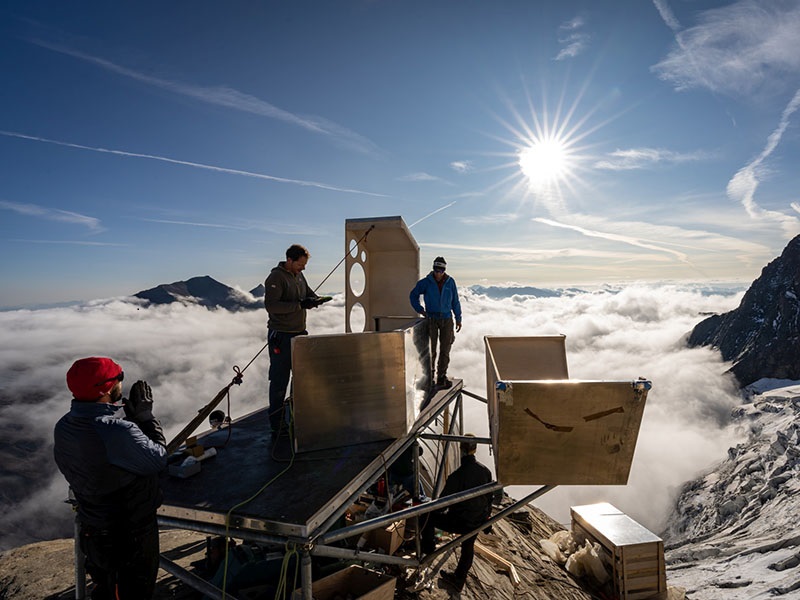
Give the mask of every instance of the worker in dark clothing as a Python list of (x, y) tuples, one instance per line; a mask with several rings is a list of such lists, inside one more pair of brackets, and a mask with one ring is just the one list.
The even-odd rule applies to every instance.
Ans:
[[(466, 500), (440, 511), (432, 512), (422, 530), (421, 549), (424, 554), (431, 554), (435, 549), (435, 528), (452, 533), (463, 534), (474, 530), (482, 525), (490, 518), (493, 493)], [(490, 483), (493, 479), (490, 470), (476, 460), (477, 443), (473, 441), (464, 441), (460, 443), (461, 457), (461, 466), (447, 478), (441, 497), (472, 489)], [(442, 571), (441, 576), (447, 583), (459, 591), (463, 588), (474, 557), (474, 546), (477, 536), (473, 536), (461, 543), (461, 553), (455, 572)]]
[[(442, 257), (435, 257), (432, 271), (424, 278), (418, 281), (410, 293), (410, 302), (415, 311), (427, 319), (430, 341), (431, 363), (431, 380), (433, 380), (433, 369), (437, 368), (436, 386), (447, 388), (451, 387), (451, 382), (446, 376), (450, 358), (450, 351), (456, 332), (460, 332), (462, 325), (462, 312), (455, 279), (446, 274), (446, 260)], [(424, 298), (424, 309), (420, 301), (420, 295)], [(439, 356), (437, 365), (437, 341)], [(453, 323), (453, 315), (455, 319), (455, 333)]]
[(158, 473), (166, 467), (167, 457), (166, 443), (160, 423), (152, 414), (153, 400), (149, 384), (139, 380), (131, 387), (129, 399), (122, 398), (123, 369), (110, 358), (92, 357), (77, 360), (66, 374), (67, 385), (74, 397), (70, 411), (56, 423), (54, 434), (54, 456), (59, 469), (67, 480), (76, 499), (80, 532), (80, 547), (86, 558), (85, 565), (94, 585), (91, 595), (92, 600), (147, 600), (153, 597), (159, 562), (159, 542), (156, 510), (161, 503), (162, 497), (158, 482)]
[(284, 402), (291, 375), (291, 343), (293, 338), (299, 335), (306, 335), (306, 310), (320, 305), (325, 299), (319, 297), (308, 285), (302, 273), (310, 257), (308, 250), (302, 246), (295, 244), (286, 249), (286, 259), (273, 268), (265, 281), (265, 307), (268, 313), (268, 341), (270, 361), (269, 378), (269, 401), (270, 423), (274, 441), (284, 419)]

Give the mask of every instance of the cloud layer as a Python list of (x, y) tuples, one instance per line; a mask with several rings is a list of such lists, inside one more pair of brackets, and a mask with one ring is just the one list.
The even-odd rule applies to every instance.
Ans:
[[(580, 379), (633, 379), (642, 375), (653, 381), (629, 485), (612, 488), (562, 488), (550, 493), (539, 503), (558, 520), (565, 521), (569, 505), (607, 499), (654, 529), (663, 521), (678, 486), (724, 456), (735, 435), (727, 427), (729, 410), (739, 401), (730, 378), (722, 374), (726, 367), (713, 350), (684, 348), (680, 339), (708, 312), (734, 309), (739, 297), (695, 289), (660, 286), (578, 294), (574, 297), (542, 299), (519, 296), (498, 300), (464, 291), (464, 326), (453, 347), (450, 376), (463, 379), (468, 389), (485, 397), (484, 335), (511, 335), (566, 334), (570, 376)], [(233, 379), (232, 365), (244, 366), (264, 344), (265, 316), (261, 311), (233, 313), (179, 305), (146, 308), (120, 300), (105, 300), (78, 307), (0, 312), (0, 421), (4, 492), (0, 523), (0, 548), (71, 534), (71, 512), (61, 501), (66, 497), (66, 484), (52, 462), (52, 428), (70, 404), (63, 376), (74, 359), (91, 355), (109, 355), (121, 362), (131, 382), (144, 377), (153, 387), (157, 413), (171, 439), (208, 400)], [(246, 370), (243, 385), (231, 388), (231, 413), (235, 418), (266, 405), (268, 360), (264, 353)], [(310, 315), (309, 330), (320, 334), (342, 332), (345, 311), (340, 297)], [(484, 404), (467, 401), (468, 427), (480, 436), (488, 431)]]

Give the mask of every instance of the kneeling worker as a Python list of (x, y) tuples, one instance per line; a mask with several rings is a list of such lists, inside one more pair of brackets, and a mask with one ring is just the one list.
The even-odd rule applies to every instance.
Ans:
[[(474, 530), (483, 525), (491, 516), (492, 492), (456, 504), (443, 510), (430, 513), (421, 533), (421, 549), (424, 554), (429, 554), (435, 551), (435, 528), (452, 533), (463, 534)], [(461, 466), (447, 478), (441, 497), (472, 489), (489, 483), (493, 480), (490, 470), (476, 459), (477, 442), (471, 441), (460, 442)], [(454, 572), (442, 571), (441, 576), (445, 581), (459, 591), (463, 588), (474, 557), (474, 546), (477, 536), (472, 536), (461, 544), (461, 555)]]

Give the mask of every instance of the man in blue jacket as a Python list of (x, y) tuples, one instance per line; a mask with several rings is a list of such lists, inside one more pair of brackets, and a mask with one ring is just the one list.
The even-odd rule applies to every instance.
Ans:
[(152, 414), (153, 399), (149, 384), (139, 380), (131, 387), (129, 399), (122, 399), (123, 369), (110, 358), (92, 357), (77, 360), (66, 374), (67, 385), (74, 397), (70, 411), (57, 422), (54, 433), (54, 456), (59, 469), (67, 480), (76, 498), (80, 533), (80, 546), (86, 558), (85, 566), (94, 584), (91, 600), (148, 600), (153, 597), (159, 562), (159, 535), (155, 512), (163, 499), (158, 482), (158, 473), (166, 467), (167, 458), (166, 443), (160, 423)]
[[(462, 326), (462, 312), (456, 284), (454, 279), (446, 274), (446, 260), (442, 257), (436, 257), (433, 264), (433, 270), (424, 278), (419, 281), (410, 294), (410, 302), (415, 311), (427, 319), (429, 330), (431, 349), (431, 368), (437, 368), (436, 385), (447, 388), (452, 385), (446, 376), (449, 363), (450, 349), (454, 340), (453, 315), (455, 316), (455, 332), (460, 331)], [(424, 296), (424, 309), (420, 302), (420, 296)], [(437, 356), (437, 340), (439, 347), (438, 365), (436, 364)]]

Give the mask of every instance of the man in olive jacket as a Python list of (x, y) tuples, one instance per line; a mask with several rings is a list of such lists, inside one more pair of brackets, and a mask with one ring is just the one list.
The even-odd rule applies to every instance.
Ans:
[(323, 301), (308, 285), (302, 273), (310, 257), (308, 250), (303, 246), (295, 244), (286, 249), (286, 259), (273, 268), (265, 281), (265, 307), (268, 313), (268, 341), (270, 362), (269, 377), (269, 410), (270, 424), (274, 441), (284, 419), (283, 408), (291, 373), (291, 343), (293, 338), (299, 335), (306, 335), (306, 311), (310, 308), (317, 308)]

